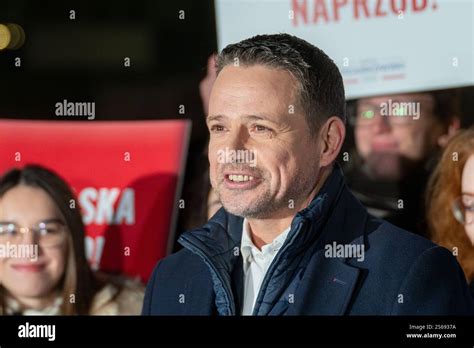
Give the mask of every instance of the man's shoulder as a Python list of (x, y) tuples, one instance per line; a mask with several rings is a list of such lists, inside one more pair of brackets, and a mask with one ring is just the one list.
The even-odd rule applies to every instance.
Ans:
[(192, 276), (195, 276), (208, 269), (201, 257), (187, 249), (185, 247), (179, 251), (172, 254), (160, 260), (155, 269), (155, 276), (161, 278), (188, 278)]
[(379, 220), (380, 224), (377, 229), (369, 232), (367, 236), (370, 248), (380, 249), (381, 251), (393, 253), (411, 255), (415, 256), (427, 250), (438, 246), (426, 238), (398, 227), (384, 220)]
[(147, 285), (143, 307), (142, 314), (147, 315), (208, 315), (212, 313), (213, 306), (212, 305), (214, 296), (212, 280), (209, 269), (201, 258), (187, 249), (183, 249), (159, 261), (155, 268)]
[[(351, 313), (358, 314), (426, 315), (439, 315), (454, 314), (461, 315), (473, 313), (473, 305), (462, 270), (452, 252), (445, 248), (437, 245), (425, 238), (402, 229), (382, 220), (377, 220), (380, 225), (366, 234), (366, 248), (362, 262), (353, 257), (349, 262), (352, 266), (361, 269), (364, 275), (364, 281), (360, 286), (357, 299), (352, 306)], [(357, 244), (361, 241), (353, 241)]]
[(352, 260), (354, 265), (363, 266), (373, 270), (380, 270), (392, 277), (396, 274), (403, 276), (403, 272), (409, 270), (420, 258), (423, 254), (428, 254), (435, 258), (440, 258), (445, 260), (451, 258), (455, 260), (454, 256), (446, 249), (419, 235), (410, 232), (396, 226), (384, 220), (373, 218), (375, 228), (369, 229), (365, 235), (352, 242), (354, 244), (365, 244), (364, 257), (364, 261), (362, 262)]

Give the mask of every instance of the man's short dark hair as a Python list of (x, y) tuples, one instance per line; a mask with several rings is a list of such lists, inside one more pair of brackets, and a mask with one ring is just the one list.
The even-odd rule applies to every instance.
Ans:
[(226, 46), (218, 56), (217, 61), (217, 74), (226, 66), (237, 63), (242, 66), (262, 65), (290, 72), (299, 84), (299, 101), (305, 112), (309, 126), (312, 131), (317, 131), (322, 124), (331, 116), (339, 116), (345, 123), (345, 95), (342, 77), (336, 64), (320, 49), (300, 38), (286, 34), (277, 34), (273, 35), (260, 35)]

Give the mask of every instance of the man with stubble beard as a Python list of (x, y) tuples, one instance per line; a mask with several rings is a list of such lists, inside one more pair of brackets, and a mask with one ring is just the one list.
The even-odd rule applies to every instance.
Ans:
[(223, 206), (203, 227), (182, 234), (178, 240), (185, 248), (159, 262), (148, 283), (142, 314), (147, 315), (423, 315), (473, 314), (473, 304), (461, 269), (449, 251), (370, 215), (347, 188), (340, 167), (335, 161), (345, 137), (345, 98), (342, 77), (334, 62), (321, 50), (301, 39), (285, 34), (257, 36), (226, 47), (217, 58), (217, 77), (211, 92), (207, 125), (210, 132), (209, 155), (211, 183)]

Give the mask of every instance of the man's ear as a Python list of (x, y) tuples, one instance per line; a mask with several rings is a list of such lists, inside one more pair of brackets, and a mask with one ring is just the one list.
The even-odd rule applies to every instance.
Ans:
[(344, 123), (340, 118), (336, 116), (332, 116), (327, 120), (321, 128), (320, 135), (321, 143), (320, 166), (323, 167), (330, 165), (337, 157), (340, 151), (345, 138), (346, 131)]
[(459, 117), (457, 116), (452, 116), (448, 125), (447, 131), (438, 137), (437, 142), (440, 147), (443, 148), (448, 142), (457, 132), (460, 128), (461, 122)]

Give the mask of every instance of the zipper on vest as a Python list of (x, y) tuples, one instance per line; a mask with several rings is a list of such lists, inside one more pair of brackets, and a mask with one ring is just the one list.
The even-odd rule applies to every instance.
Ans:
[(265, 275), (255, 302), (256, 306), (260, 300), (260, 305), (254, 307), (252, 314), (252, 316), (256, 316), (257, 312), (260, 308), (261, 304), (261, 300), (262, 300), (269, 282), (273, 274), (275, 269), (280, 262), (280, 260), (283, 256), (285, 252), (293, 243), (295, 238), (299, 235), (302, 228), (306, 220), (302, 220), (304, 221), (299, 222), (298, 227), (297, 225), (296, 231), (293, 235), (293, 239), (288, 242), (279, 252), (271, 264)]
[(235, 303), (233, 297), (233, 292), (229, 289), (227, 285), (223, 280), (222, 274), (220, 272), (215, 266), (214, 264), (203, 250), (189, 239), (185, 236), (180, 236), (180, 240), (183, 246), (186, 246), (190, 250), (205, 260), (207, 265), (209, 266), (221, 283), (223, 288), (226, 299), (229, 305), (230, 311), (229, 315), (236, 315)]

